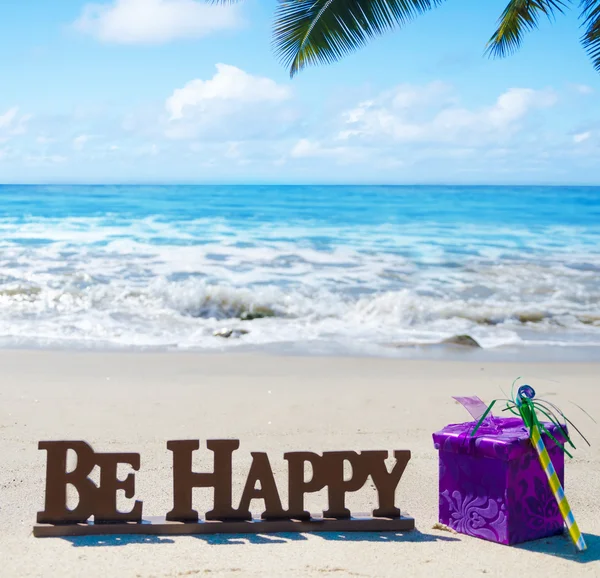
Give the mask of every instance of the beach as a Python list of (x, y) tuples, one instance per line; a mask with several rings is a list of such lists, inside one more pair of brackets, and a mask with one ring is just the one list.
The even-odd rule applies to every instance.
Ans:
[[(167, 578), (184, 577), (313, 578), (600, 577), (600, 0), (581, 1), (574, 11), (563, 10), (564, 1), (498, 3), (388, 0), (243, 2), (222, 0), (73, 0), (66, 2), (0, 2), (3, 90), (0, 94), (0, 578)], [(554, 21), (532, 35), (541, 13)]]
[[(60, 350), (3, 350), (0, 354), (0, 456), (0, 555), (2, 576), (316, 576), (443, 576), (468, 575), (515, 576), (519, 574), (597, 576), (600, 572), (600, 476), (600, 428), (570, 402), (575, 402), (597, 419), (600, 415), (599, 363), (567, 362), (526, 363), (454, 358), (410, 360), (369, 357), (281, 356), (258, 353), (93, 352)], [(287, 451), (372, 450), (411, 449), (412, 457), (398, 487), (397, 502), (403, 514), (415, 517), (417, 530), (403, 534), (298, 534), (242, 536), (33, 538), (32, 531), (37, 512), (43, 508), (46, 452), (37, 450), (39, 440), (85, 440), (98, 452), (140, 452), (142, 465), (136, 477), (136, 498), (144, 501), (144, 516), (163, 516), (172, 506), (171, 454), (166, 447), (167, 440), (200, 439), (196, 471), (211, 471), (212, 465), (206, 439), (239, 438), (241, 447), (234, 455), (233, 477), (234, 501), (239, 499), (253, 451), (267, 451), (285, 505), (287, 467), (282, 455)], [(588, 552), (577, 556), (566, 534), (511, 548), (433, 528), (437, 520), (437, 454), (430, 435), (448, 423), (468, 421), (470, 416), (450, 396), (476, 394), (486, 401), (503, 396), (518, 375), (536, 388), (538, 395), (557, 403), (587, 436), (591, 448), (579, 440), (574, 458), (566, 463), (565, 491), (588, 544)], [(346, 498), (352, 512), (370, 511), (376, 502), (374, 490), (368, 486)], [(326, 491), (306, 495), (308, 510), (320, 513), (326, 506)], [(195, 491), (194, 506), (202, 513), (211, 505), (210, 491)], [(252, 511), (260, 514), (260, 503), (254, 502)]]
[[(0, 186), (4, 212), (0, 217), (0, 485), (0, 576), (25, 576), (375, 576), (533, 573), (599, 575), (600, 431), (578, 405), (600, 421), (598, 378), (600, 371), (600, 250), (599, 189), (582, 187), (344, 186), (16, 186)], [(47, 451), (37, 449), (39, 441), (82, 440), (98, 452), (138, 452), (142, 464), (135, 476), (135, 499), (143, 501), (143, 517), (164, 516), (173, 506), (173, 454), (166, 448), (169, 440), (200, 440), (193, 462), (195, 472), (212, 472), (214, 458), (205, 441), (238, 438), (240, 446), (233, 456), (233, 504), (239, 504), (254, 452), (267, 452), (284, 507), (288, 502), (288, 452), (410, 450), (412, 456), (395, 494), (403, 514), (416, 518), (416, 530), (405, 533), (343, 533), (189, 537), (149, 536), (34, 538), (31, 531), (44, 502)], [(590, 549), (578, 557), (566, 535), (509, 549), (438, 528), (438, 458), (431, 435), (448, 424), (470, 421), (470, 416), (451, 396), (477, 395), (487, 402), (507, 396), (517, 376), (533, 386), (540, 397), (559, 405), (589, 438), (591, 448), (576, 438), (576, 455), (566, 463), (566, 492)], [(379, 504), (370, 479), (359, 492), (346, 494), (346, 506), (355, 514), (370, 512)], [(327, 508), (327, 489), (306, 495), (306, 509), (318, 515)], [(195, 489), (193, 506), (202, 514), (212, 507), (212, 490)], [(134, 503), (119, 492), (120, 510), (130, 511)], [(262, 500), (252, 502), (252, 514), (261, 515)], [(68, 506), (77, 505), (74, 488)], [(98, 467), (90, 477), (98, 483)]]

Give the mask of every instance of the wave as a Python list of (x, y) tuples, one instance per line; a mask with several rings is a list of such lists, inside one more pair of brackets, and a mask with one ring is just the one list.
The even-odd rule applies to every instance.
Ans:
[[(588, 344), (600, 341), (600, 230), (597, 226), (497, 225), (424, 222), (381, 222), (386, 216), (374, 215), (372, 222), (342, 223), (333, 212), (326, 220), (298, 221), (294, 219), (263, 221), (244, 218), (245, 204), (237, 217), (190, 217), (147, 216), (140, 218), (127, 214), (55, 218), (33, 217), (0, 217), (0, 335), (3, 343), (70, 343), (173, 347), (222, 347), (238, 343), (263, 344), (325, 340), (355, 344), (432, 343), (456, 334), (469, 333), (485, 347), (546, 342)], [(224, 326), (249, 330), (237, 340), (223, 340), (213, 334)]]
[[(561, 326), (569, 317), (581, 323), (594, 326), (600, 324), (600, 300), (597, 296), (582, 303), (575, 295), (562, 294), (559, 299), (555, 298), (536, 304), (502, 301), (497, 294), (478, 300), (474, 298), (451, 298), (449, 294), (438, 296), (424, 295), (412, 290), (388, 291), (359, 296), (322, 289), (314, 290), (309, 287), (292, 291), (273, 285), (264, 285), (260, 287), (236, 287), (212, 284), (194, 279), (171, 281), (164, 277), (153, 280), (143, 286), (117, 282), (98, 281), (89, 276), (71, 276), (65, 283), (54, 282), (51, 286), (21, 285), (0, 289), (0, 300), (4, 315), (66, 313), (85, 310), (107, 311), (121, 309), (138, 310), (141, 315), (151, 310), (167, 310), (183, 317), (213, 319), (284, 318), (292, 319), (301, 317), (322, 318), (353, 315), (364, 320), (373, 319), (410, 325), (424, 323), (437, 319), (461, 318), (486, 326), (494, 326), (509, 322), (525, 324), (554, 323)], [(595, 305), (596, 313), (591, 312), (590, 305)]]
[(525, 303), (496, 301), (497, 295), (482, 300), (429, 296), (407, 289), (361, 295), (307, 287), (293, 290), (271, 285), (250, 288), (210, 284), (201, 280), (190, 278), (180, 281), (157, 278), (143, 286), (133, 286), (122, 281), (99, 282), (89, 278), (71, 280), (63, 286), (18, 285), (0, 290), (0, 324), (3, 340), (40, 340), (46, 342), (69, 340), (127, 345), (195, 347), (220, 347), (224, 343), (213, 333), (224, 326), (249, 330), (242, 338), (246, 343), (260, 344), (321, 339), (346, 340), (367, 344), (412, 343), (432, 343), (458, 333), (469, 333), (485, 347), (495, 347), (543, 338), (565, 339), (580, 343), (600, 340), (600, 308), (593, 310), (565, 300), (554, 302), (551, 310)]

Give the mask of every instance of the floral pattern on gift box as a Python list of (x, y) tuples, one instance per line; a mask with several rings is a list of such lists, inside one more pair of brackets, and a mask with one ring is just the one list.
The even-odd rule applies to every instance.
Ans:
[(489, 540), (502, 542), (506, 541), (506, 517), (504, 505), (501, 500), (495, 500), (482, 496), (462, 495), (458, 490), (451, 493), (446, 489), (441, 495), (448, 504), (451, 518), (449, 526), (458, 532)]

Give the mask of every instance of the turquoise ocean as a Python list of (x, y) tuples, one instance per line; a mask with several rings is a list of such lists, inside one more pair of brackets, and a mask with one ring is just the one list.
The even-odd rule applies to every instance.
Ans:
[[(1, 186), (0, 195), (0, 346), (13, 347), (218, 349), (241, 348), (294, 348), (308, 353), (331, 352), (387, 355), (396, 350), (389, 345), (434, 343), (456, 334), (469, 334), (487, 349), (546, 347), (600, 348), (600, 187), (299, 186)], [(249, 333), (227, 339), (213, 335), (222, 328), (243, 329)]]

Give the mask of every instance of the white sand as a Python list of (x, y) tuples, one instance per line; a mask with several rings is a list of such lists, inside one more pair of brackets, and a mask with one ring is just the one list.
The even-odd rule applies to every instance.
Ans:
[[(600, 364), (568, 363), (522, 364), (451, 361), (415, 361), (380, 359), (279, 357), (255, 354), (239, 355), (88, 353), (40, 351), (3, 351), (0, 356), (0, 576), (358, 576), (442, 576), (473, 575), (600, 576), (600, 429), (567, 400), (573, 400), (600, 419)], [(144, 516), (163, 515), (171, 508), (170, 452), (165, 447), (169, 439), (200, 439), (198, 469), (210, 470), (212, 453), (205, 449), (206, 438), (240, 438), (241, 448), (234, 456), (235, 497), (239, 498), (250, 460), (250, 451), (268, 451), (283, 496), (286, 482), (284, 451), (411, 449), (413, 456), (399, 487), (397, 504), (416, 519), (417, 531), (403, 535), (300, 535), (187, 537), (59, 538), (35, 539), (30, 532), (43, 503), (46, 452), (36, 449), (39, 440), (80, 439), (88, 441), (98, 451), (132, 451), (141, 453), (142, 469), (136, 476), (137, 498), (144, 500)], [(522, 374), (539, 392), (561, 405), (587, 434), (593, 447), (579, 443), (575, 458), (567, 463), (566, 491), (589, 546), (588, 553), (576, 557), (567, 536), (538, 541), (520, 548), (508, 547), (432, 529), (437, 519), (437, 457), (430, 434), (450, 422), (467, 421), (468, 415), (449, 396), (477, 394), (486, 400), (501, 396), (500, 387), (508, 390), (513, 379)], [(375, 492), (367, 487), (347, 501), (354, 511), (367, 511), (375, 505)], [(318, 511), (327, 505), (324, 491), (308, 497), (309, 510)], [(198, 491), (196, 505), (201, 512), (209, 506), (210, 491)]]

